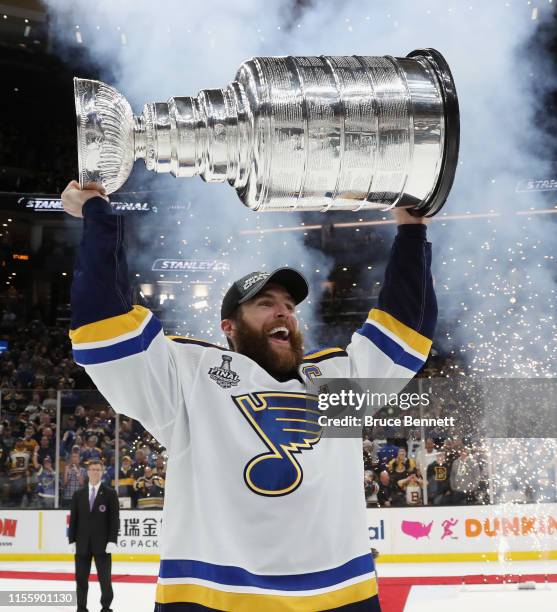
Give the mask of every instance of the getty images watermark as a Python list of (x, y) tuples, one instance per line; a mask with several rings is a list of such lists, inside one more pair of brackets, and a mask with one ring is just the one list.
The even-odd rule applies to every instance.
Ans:
[[(432, 401), (429, 392), (386, 392), (366, 390), (358, 391), (351, 389), (342, 389), (337, 392), (319, 392), (317, 398), (317, 408), (325, 413), (318, 417), (318, 425), (325, 427), (447, 427), (454, 427), (456, 423), (456, 417), (452, 416), (436, 417), (418, 417), (415, 412), (432, 407)], [(380, 416), (376, 416), (377, 412), (385, 408), (399, 411), (407, 411), (414, 408), (411, 414), (404, 414), (400, 416), (391, 416), (387, 414)], [(329, 416), (331, 411), (335, 412), (340, 409), (344, 414), (340, 416)]]
[(316, 377), (307, 388), (307, 421), (325, 437), (361, 437), (363, 427), (374, 428), (374, 436), (388, 438), (413, 436), (417, 433), (432, 437), (465, 436), (471, 439), (492, 438), (557, 437), (557, 414), (555, 398), (557, 394), (557, 379), (504, 379), (457, 376), (453, 378), (425, 379), (323, 379)]

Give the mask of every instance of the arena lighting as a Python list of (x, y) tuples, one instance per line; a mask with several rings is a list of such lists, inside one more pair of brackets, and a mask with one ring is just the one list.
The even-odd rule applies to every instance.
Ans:
[(209, 302), (206, 300), (200, 300), (202, 301), (194, 302), (192, 305), (193, 308), (197, 310), (204, 309), (202, 308), (206, 308), (209, 306)]
[(194, 284), (193, 289), (193, 296), (196, 298), (202, 298), (207, 297), (209, 293), (209, 289), (208, 285), (202, 284)]
[(555, 214), (557, 213), (557, 209), (555, 208), (553, 209), (536, 209), (528, 211), (517, 211), (516, 214), (519, 215), (530, 215), (551, 214)]
[[(254, 235), (270, 233), (300, 231), (304, 232), (309, 229), (312, 230), (321, 230), (324, 225), (308, 225), (304, 226), (292, 226), (251, 230), (241, 230), (238, 234), (249, 235)], [(503, 216), (503, 213), (487, 212), (489, 213), (471, 213), (455, 215), (441, 215), (431, 218), (431, 222), (442, 222), (468, 219), (497, 218)], [(331, 224), (335, 228), (346, 228), (368, 226), (391, 225), (396, 224), (394, 220), (387, 220), (339, 223)], [(515, 211), (515, 215), (552, 214), (557, 214), (557, 207), (550, 209), (535, 209), (527, 211)]]
[(140, 285), (140, 290), (142, 295), (147, 297), (151, 297), (154, 293), (152, 284), (145, 283)]

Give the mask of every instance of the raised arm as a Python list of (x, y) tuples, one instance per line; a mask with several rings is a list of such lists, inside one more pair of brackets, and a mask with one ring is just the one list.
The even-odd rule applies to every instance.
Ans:
[(181, 397), (172, 343), (164, 337), (160, 321), (146, 308), (132, 304), (124, 245), (124, 217), (114, 213), (101, 188), (95, 184), (82, 191), (76, 182), (72, 181), (61, 196), (64, 208), (70, 215), (84, 218), (82, 239), (76, 259), (71, 292), (72, 317), (70, 334), (75, 361), (84, 367), (99, 390), (116, 411), (135, 418), (164, 445), (168, 447), (172, 428)]
[(351, 343), (347, 348), (351, 363), (351, 376), (363, 378), (411, 378), (422, 366), (428, 356), (437, 319), (437, 305), (431, 272), (431, 245), (426, 238), (426, 226), (422, 219), (416, 219), (403, 210), (397, 210), (394, 215), (398, 225), (377, 307), (371, 310), (364, 325), (353, 334)]

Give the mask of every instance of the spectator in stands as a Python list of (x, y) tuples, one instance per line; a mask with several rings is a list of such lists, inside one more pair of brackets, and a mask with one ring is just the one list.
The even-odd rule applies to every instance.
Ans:
[(15, 438), (13, 434), (11, 425), (7, 421), (3, 421), (2, 433), (0, 440), (0, 445), (7, 451), (11, 450), (15, 444)]
[(119, 434), (119, 438), (124, 441), (130, 447), (134, 438), (133, 424), (131, 419), (121, 417), (119, 422), (120, 428)]
[(94, 416), (90, 421), (89, 426), (85, 430), (83, 435), (86, 441), (92, 436), (96, 436), (97, 444), (101, 447), (103, 443), (104, 437), (106, 433), (101, 425), (100, 420), (98, 416)]
[[(21, 412), (13, 424), (15, 436), (23, 438), (25, 436), (25, 432), (26, 428), (30, 425), (29, 420), (29, 413)], [(17, 412), (17, 403), (15, 409)]]
[(49, 438), (43, 434), (39, 446), (35, 446), (34, 452), (37, 456), (38, 463), (42, 465), (46, 456), (50, 457), (54, 456), (54, 449), (51, 444)]
[(30, 463), (30, 454), (25, 448), (24, 442), (23, 438), (17, 438), (15, 444), (15, 448), (10, 452), (9, 457), (8, 482), (8, 493), (7, 491), (8, 505), (15, 507), (21, 507), (23, 502), (23, 497), (27, 492), (27, 488)]
[(386, 443), (378, 451), (378, 458), (379, 464), (385, 468), (392, 459), (396, 458), (399, 448), (398, 446), (394, 445), (392, 439), (388, 438)]
[(450, 502), (451, 489), (450, 488), (450, 475), (449, 466), (444, 451), (437, 452), (437, 459), (427, 467), (427, 483), (428, 503), (435, 505), (443, 505)]
[(101, 448), (104, 457), (107, 459), (113, 458), (115, 454), (115, 440), (108, 435), (103, 435), (103, 442)]
[(373, 441), (366, 439), (363, 442), (363, 452), (364, 470), (370, 470), (374, 471), (378, 466), (378, 459), (377, 450), (376, 446)]
[(144, 475), (138, 478), (134, 485), (137, 498), (137, 509), (143, 509), (163, 508), (165, 481), (155, 474), (150, 466), (146, 465), (144, 469)]
[(68, 460), (73, 447), (75, 446), (77, 436), (76, 432), (72, 429), (68, 429), (63, 433), (62, 437), (60, 449), (61, 456), (66, 460)]
[(46, 456), (43, 461), (42, 465), (35, 464), (37, 471), (37, 495), (39, 502), (39, 508), (52, 509), (55, 505), (55, 489), (56, 473), (52, 466), (52, 461), (50, 456)]
[(39, 422), (37, 428), (37, 433), (39, 438), (44, 435), (45, 429), (50, 428), (51, 430), (53, 425), (52, 421), (52, 417), (46, 411), (41, 411), (39, 414)]
[(132, 471), (132, 461), (130, 456), (126, 454), (122, 459), (119, 471), (119, 477), (117, 493), (119, 497), (129, 497), (132, 501), (135, 497), (135, 491), (134, 487), (135, 481)]
[(112, 413), (111, 417), (106, 410), (100, 410), (98, 416), (98, 420), (99, 426), (103, 429), (101, 430), (107, 434), (113, 435), (114, 432), (115, 416), (112, 410), (108, 411)]
[(458, 441), (450, 438), (448, 438), (444, 441), (443, 448), (444, 453), (445, 451), (446, 460), (450, 468), (458, 456)]
[(468, 452), (466, 448), (462, 447), (459, 452), (459, 456), (453, 463), (451, 468), (450, 481), (452, 492), (451, 502), (458, 505), (465, 504), (470, 504), (476, 501), (475, 495), (480, 483), (480, 470), (477, 462)]
[(429, 465), (435, 461), (437, 454), (433, 438), (428, 437), (425, 442), (425, 448), (421, 448), (416, 452), (415, 459), (416, 465), (422, 475), (427, 474), (427, 469)]
[(379, 490), (379, 484), (377, 481), (377, 476), (373, 470), (364, 470), (364, 490), (366, 501), (367, 507), (377, 507), (377, 494)]
[(81, 451), (81, 463), (87, 465), (89, 461), (93, 459), (98, 460), (102, 460), (102, 451), (97, 445), (98, 440), (96, 435), (91, 435), (87, 440), (85, 447)]
[(24, 360), (24, 353), (22, 353), (21, 360), (16, 372), (16, 378), (19, 388), (27, 389), (32, 388), (35, 380), (35, 376), (31, 365), (29, 361)]
[(142, 448), (138, 448), (135, 452), (135, 461), (133, 465), (132, 470), (133, 477), (137, 480), (144, 475), (145, 469), (147, 467), (149, 467), (147, 456), (145, 450)]
[(141, 441), (138, 446), (143, 450), (147, 460), (147, 464), (153, 467), (154, 465), (157, 454), (158, 454), (156, 449), (161, 447), (160, 446), (157, 441), (153, 438), (149, 432), (144, 431), (141, 437)]
[(406, 504), (405, 491), (406, 487), (410, 482), (408, 478), (410, 474), (416, 474), (416, 466), (414, 460), (406, 456), (406, 449), (400, 447), (395, 458), (390, 460), (387, 467), (393, 487), (392, 496), (392, 506), (402, 506)]
[(50, 427), (45, 427), (42, 432), (42, 436), (43, 435), (49, 439), (49, 442), (53, 449), (55, 448), (55, 435), (54, 430)]
[(68, 431), (67, 430), (71, 431), (76, 432), (78, 428), (76, 420), (76, 416), (72, 414), (69, 414), (67, 418), (65, 428), (64, 426), (64, 431)]
[(26, 407), (25, 411), (32, 415), (36, 414), (40, 412), (42, 408), (40, 395), (38, 393), (34, 393), (30, 402)]
[(422, 493), (423, 481), (417, 469), (416, 472), (410, 473), (407, 479), (398, 480), (398, 486), (402, 488), (405, 492), (406, 506), (413, 506), (422, 505)]
[(154, 472), (155, 473), (162, 478), (166, 480), (166, 464), (165, 457), (162, 453), (156, 456)]
[(74, 412), (75, 420), (77, 428), (87, 429), (87, 420), (85, 414), (85, 407), (82, 405), (77, 405)]
[(71, 500), (74, 493), (85, 484), (86, 471), (80, 464), (80, 460), (79, 449), (72, 451), (70, 457), (70, 461), (66, 466), (64, 472), (64, 478), (62, 490), (62, 508), (69, 508), (71, 504)]
[(388, 470), (384, 470), (379, 474), (380, 485), (377, 494), (377, 502), (379, 507), (392, 507), (393, 489)]
[(57, 399), (57, 391), (50, 387), (47, 391), (47, 396), (43, 402), (43, 408), (51, 410), (56, 411), (58, 402)]
[(31, 424), (25, 428), (25, 431), (23, 441), (24, 448), (29, 452), (30, 456), (32, 455), (35, 449), (39, 445), (35, 437), (36, 434), (35, 429)]

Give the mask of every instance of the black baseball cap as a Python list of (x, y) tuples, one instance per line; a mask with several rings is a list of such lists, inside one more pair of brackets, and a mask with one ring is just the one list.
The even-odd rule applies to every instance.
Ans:
[(276, 269), (272, 272), (265, 272), (257, 271), (249, 273), (233, 283), (224, 297), (221, 307), (221, 320), (229, 318), (237, 307), (255, 296), (269, 283), (275, 283), (282, 286), (290, 293), (296, 304), (302, 302), (307, 296), (309, 292), (309, 287), (306, 278), (299, 272), (291, 268), (285, 267)]

